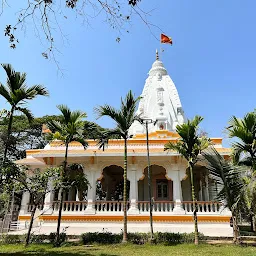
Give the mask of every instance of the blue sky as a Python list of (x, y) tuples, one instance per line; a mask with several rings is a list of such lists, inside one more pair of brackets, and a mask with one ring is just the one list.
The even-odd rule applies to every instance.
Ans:
[[(225, 137), (223, 130), (232, 115), (241, 116), (255, 108), (256, 62), (256, 18), (255, 14), (256, 0), (226, 0), (207, 1), (199, 0), (166, 0), (150, 1), (142, 0), (140, 6), (145, 10), (155, 10), (151, 12), (150, 22), (160, 27), (165, 33), (173, 38), (174, 46), (165, 46), (165, 51), (161, 57), (178, 90), (186, 116), (190, 118), (197, 114), (201, 115), (205, 118), (201, 128), (208, 132), (211, 137)], [(61, 21), (63, 32), (67, 37), (68, 41), (63, 44), (60, 36), (55, 37), (61, 54), (56, 55), (60, 66), (63, 70), (63, 76), (58, 73), (55, 63), (44, 59), (40, 54), (45, 50), (32, 29), (32, 24), (28, 23), (26, 32), (20, 35), (20, 42), (17, 49), (13, 50), (8, 48), (8, 40), (0, 32), (0, 63), (11, 63), (16, 70), (26, 72), (28, 77), (28, 84), (43, 84), (49, 89), (51, 96), (47, 98), (39, 98), (29, 105), (35, 116), (57, 113), (56, 104), (67, 104), (70, 108), (84, 110), (88, 115), (88, 120), (96, 120), (92, 109), (99, 104), (108, 103), (118, 107), (121, 98), (130, 88), (137, 95), (141, 94), (147, 74), (155, 58), (155, 49), (159, 47), (159, 43), (140, 19), (135, 17), (129, 28), (130, 33), (121, 35), (121, 43), (116, 42), (117, 32), (104, 23), (101, 17), (92, 20), (89, 27), (82, 24), (82, 20), (71, 15)], [(18, 10), (7, 7), (0, 19), (0, 31), (4, 30), (4, 25), (14, 22), (13, 10)], [(97, 122), (101, 125), (107, 127), (114, 126), (111, 121), (104, 119)], [(0, 81), (5, 82), (4, 72), (0, 69)], [(0, 108), (7, 108), (4, 101), (0, 99)], [(153, 32), (158, 38), (160, 31), (153, 28)], [(15, 5), (14, 1), (9, 1), (10, 6)]]

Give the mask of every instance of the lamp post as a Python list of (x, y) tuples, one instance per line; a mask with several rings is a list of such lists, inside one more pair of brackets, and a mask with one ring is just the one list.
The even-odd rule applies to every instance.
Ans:
[(141, 118), (140, 120), (141, 124), (144, 124), (146, 129), (146, 139), (147, 151), (147, 155), (148, 179), (148, 186), (149, 202), (150, 220), (150, 224), (151, 240), (153, 240), (153, 220), (152, 211), (153, 205), (151, 189), (151, 173), (149, 151), (149, 146), (148, 129), (148, 125), (153, 123), (155, 125), (157, 121), (153, 121), (152, 119), (146, 119), (148, 118), (143, 119)]

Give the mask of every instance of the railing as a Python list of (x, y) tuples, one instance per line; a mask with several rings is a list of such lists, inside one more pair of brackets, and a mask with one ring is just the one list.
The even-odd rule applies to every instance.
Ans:
[[(27, 205), (27, 212), (32, 212), (34, 205), (29, 205), (31, 204)], [(40, 211), (43, 210), (44, 206), (43, 204), (39, 205), (37, 207)]]
[[(121, 201), (96, 201), (95, 204), (95, 208), (96, 212), (122, 212), (123, 210), (123, 202)], [(129, 201), (128, 203), (127, 201), (127, 210), (129, 209), (130, 205)]]
[[(65, 212), (83, 212), (87, 207), (87, 202), (85, 201), (64, 201), (63, 204), (62, 211)], [(60, 202), (58, 201), (54, 201), (52, 205), (53, 211), (57, 211), (59, 210)]]
[[(198, 213), (218, 213), (220, 210), (222, 203), (218, 202), (210, 201), (209, 202), (205, 201), (198, 201), (197, 200), (196, 205), (197, 203)], [(182, 202), (185, 212), (188, 213), (192, 213), (194, 210), (193, 206), (193, 202), (191, 201), (184, 201)]]
[[(95, 205), (95, 209), (96, 213), (119, 212), (123, 212), (123, 201), (95, 201), (93, 204)], [(222, 203), (218, 202), (210, 201), (209, 202), (205, 201), (196, 201), (197, 205), (198, 213), (220, 213)], [(64, 201), (62, 211), (65, 213), (72, 212), (76, 212), (81, 213), (85, 211), (87, 207), (87, 201)], [(153, 212), (158, 213), (172, 213), (175, 206), (175, 201), (153, 201)], [(137, 206), (140, 213), (149, 213), (149, 201), (138, 201)], [(181, 206), (185, 211), (185, 213), (193, 213), (193, 201), (181, 201)], [(59, 210), (60, 201), (55, 201), (48, 206), (55, 212)], [(33, 205), (28, 205), (26, 211), (31, 212), (33, 208)], [(38, 209), (43, 211), (44, 205), (38, 205)], [(127, 211), (130, 207), (130, 202), (127, 202)]]
[(18, 205), (13, 205), (13, 211), (19, 211), (20, 210), (20, 206)]
[[(153, 203), (153, 212), (172, 212), (174, 207), (174, 202), (172, 201), (156, 201), (154, 202)], [(138, 201), (138, 208), (140, 212), (149, 212), (149, 208), (150, 204), (149, 201)]]

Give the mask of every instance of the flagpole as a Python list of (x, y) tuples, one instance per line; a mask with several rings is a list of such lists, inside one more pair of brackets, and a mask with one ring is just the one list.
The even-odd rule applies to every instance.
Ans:
[(162, 51), (161, 38), (161, 33), (160, 36), (160, 41), (159, 39), (160, 46), (159, 51), (160, 49), (160, 60), (162, 60)]

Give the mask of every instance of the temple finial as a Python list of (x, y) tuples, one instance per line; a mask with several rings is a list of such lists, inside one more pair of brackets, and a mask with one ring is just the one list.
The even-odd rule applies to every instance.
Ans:
[(159, 56), (157, 48), (156, 51), (156, 60), (159, 60)]

